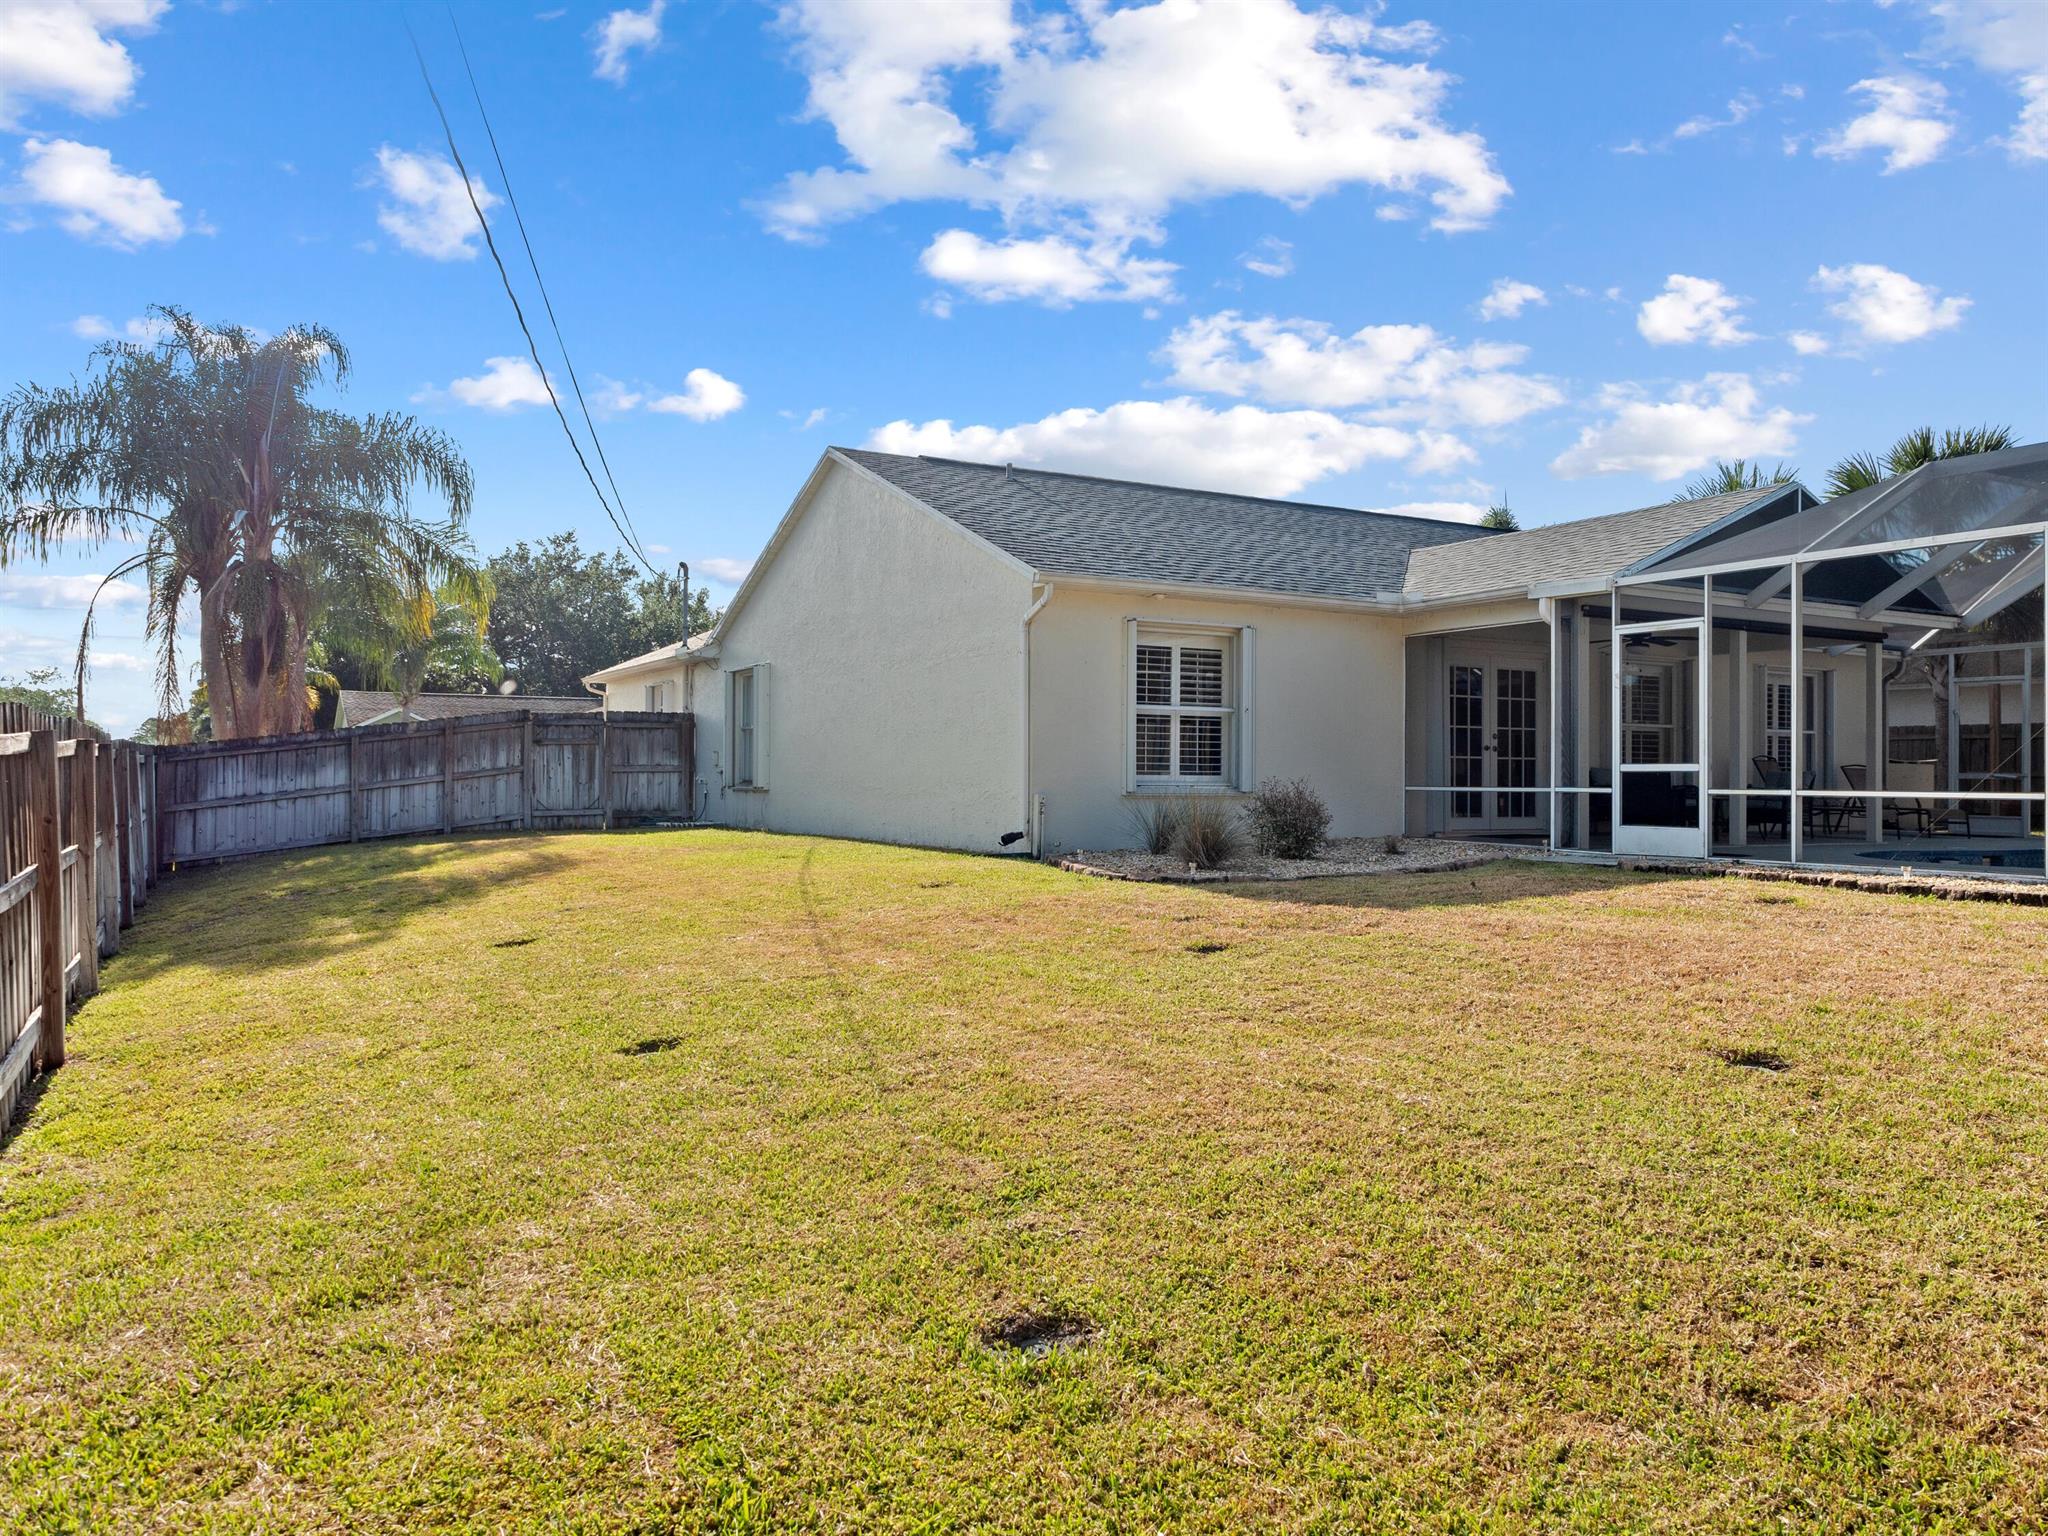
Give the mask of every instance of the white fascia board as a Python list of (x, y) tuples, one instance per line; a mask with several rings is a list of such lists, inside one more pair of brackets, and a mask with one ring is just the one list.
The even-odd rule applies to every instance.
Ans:
[(1041, 569), (1033, 574), (1036, 581), (1099, 590), (1148, 594), (1158, 592), (1178, 596), (1270, 606), (1284, 606), (1385, 614), (1398, 613), (1405, 606), (1396, 594), (1369, 600), (1275, 592), (1269, 590), (1161, 580), (1137, 580), (1119, 577), (1113, 578)]
[(583, 676), (581, 680), (586, 687), (655, 671), (667, 671), (679, 666), (686, 666), (715, 661), (718, 647), (712, 643), (692, 649), (676, 647), (667, 652), (651, 653), (625, 661)]

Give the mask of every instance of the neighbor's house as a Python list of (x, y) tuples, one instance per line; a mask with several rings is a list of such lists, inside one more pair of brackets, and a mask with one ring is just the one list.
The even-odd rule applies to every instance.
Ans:
[(991, 465), (833, 448), (823, 455), (714, 632), (609, 666), (584, 680), (611, 710), (690, 710), (698, 717), (696, 815), (721, 824), (987, 850), (1048, 853), (1129, 845), (1132, 807), (1182, 793), (1240, 796), (1267, 778), (1305, 778), (1329, 800), (1336, 835), (1404, 833), (1513, 838), (1623, 853), (1896, 859), (1902, 839), (1925, 849), (1999, 842), (2037, 862), (2042, 803), (2039, 637), (1989, 662), (2024, 749), (1970, 781), (1938, 768), (1888, 784), (1887, 690), (1924, 641), (1987, 619), (2041, 584), (2048, 450), (2032, 448), (1937, 467), (1828, 504), (1792, 483), (1501, 534), (1443, 521)]
[(588, 714), (602, 707), (600, 702), (586, 696), (546, 696), (542, 695), (422, 693), (405, 702), (389, 691), (344, 689), (340, 691), (333, 728), (340, 729), (408, 722), (433, 721), (523, 709), (537, 713)]

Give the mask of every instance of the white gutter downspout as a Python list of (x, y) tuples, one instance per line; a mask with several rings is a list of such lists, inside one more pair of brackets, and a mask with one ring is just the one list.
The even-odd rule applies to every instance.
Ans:
[(1051, 598), (1055, 589), (1051, 582), (1046, 582), (1023, 616), (1020, 627), (1020, 710), (1021, 744), (1020, 785), (1025, 839), (1030, 857), (1037, 858), (1040, 853), (1040, 828), (1031, 779), (1031, 626), (1034, 619)]

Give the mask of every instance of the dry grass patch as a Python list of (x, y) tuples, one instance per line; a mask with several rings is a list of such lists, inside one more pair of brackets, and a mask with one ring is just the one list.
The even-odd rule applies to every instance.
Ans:
[(1451, 1530), (2020, 1529), (2048, 1520), (2048, 919), (2033, 911), (1511, 863), (1460, 873), (1214, 890), (1091, 881), (1028, 865), (824, 841), (705, 832), (330, 849), (176, 880), (151, 905), (73, 1031), (75, 1054), (0, 1158), (0, 1525), (13, 1530)]

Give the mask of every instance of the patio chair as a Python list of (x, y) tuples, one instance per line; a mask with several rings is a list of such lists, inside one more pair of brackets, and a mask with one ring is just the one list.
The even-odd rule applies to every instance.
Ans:
[[(1924, 834), (1930, 830), (1931, 814), (1917, 799), (1907, 800), (1894, 799), (1883, 802), (1882, 825), (1885, 831), (1903, 832), (1906, 820), (1913, 820), (1915, 833)], [(1862, 795), (1869, 794), (1868, 767), (1864, 764), (1843, 764), (1842, 771), (1851, 789)]]
[[(1784, 838), (1789, 835), (1789, 803), (1785, 800), (1774, 798), (1752, 798), (1747, 801), (1748, 828), (1753, 832), (1772, 833)], [(1783, 789), (1788, 787), (1789, 777), (1786, 769), (1772, 755), (1758, 755), (1751, 759), (1757, 783), (1752, 787), (1766, 789)]]

